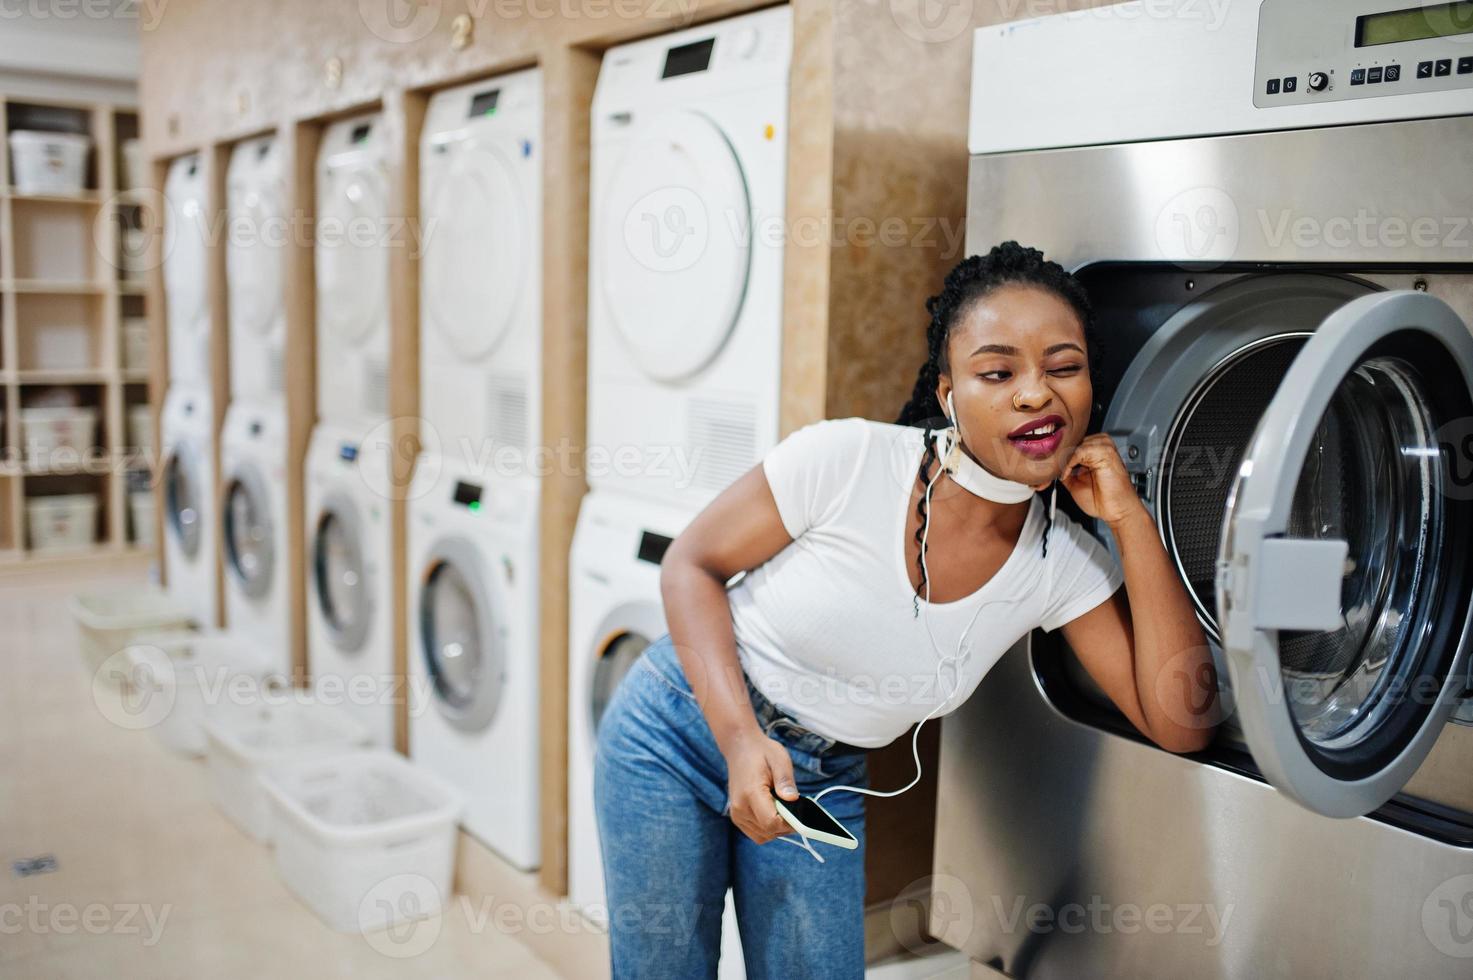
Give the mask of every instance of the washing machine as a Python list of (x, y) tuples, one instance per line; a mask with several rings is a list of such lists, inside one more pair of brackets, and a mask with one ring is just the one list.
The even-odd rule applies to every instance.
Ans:
[(367, 727), (376, 745), (394, 746), (395, 705), (403, 697), (402, 684), (394, 669), (392, 623), (392, 535), (388, 486), (391, 461), (386, 447), (371, 440), (361, 442), (360, 429), (323, 423), (312, 432), (305, 464), (308, 671), (318, 700), (341, 705)]
[(403, 232), (388, 217), (388, 177), (381, 117), (375, 114), (340, 120), (324, 129), (317, 157), (315, 243), (318, 419), (348, 424), (377, 422), (388, 417), (389, 308), (387, 290), (389, 246)]
[(167, 172), (164, 190), (165, 198), (163, 270), (167, 324), (169, 383), (206, 389), (210, 383), (210, 319), (208, 302), (207, 245), (209, 234), (207, 209), (208, 193), (203, 163), (196, 153), (173, 160)]
[(227, 410), (221, 436), (221, 470), (220, 533), (223, 557), (226, 620), (232, 633), (247, 639), (279, 673), (290, 674), (292, 667), (289, 601), (286, 478), (286, 421), (284, 407), (237, 400)]
[(696, 510), (758, 461), (778, 437), (784, 235), (770, 232), (783, 227), (792, 13), (788, 6), (779, 6), (610, 49), (604, 55), (592, 107), (591, 131), (588, 482), (595, 489), (622, 491)]
[(215, 446), (210, 398), (201, 391), (176, 384), (168, 391), (161, 420), (161, 466), (164, 512), (164, 566), (169, 592), (187, 603), (196, 626), (212, 629), (219, 623), (217, 587)]
[(411, 700), (409, 742), (411, 759), (459, 787), (467, 799), (462, 821), (466, 831), (523, 871), (540, 864), (539, 643), (538, 607), (539, 483), (533, 479), (490, 479), (472, 463), (449, 458), (420, 459), (411, 491), (408, 538), (409, 689)]
[(540, 70), (532, 69), (442, 91), (429, 101), (421, 147), (421, 214), (427, 230), (421, 267), (421, 417), (445, 454), (472, 460), (493, 447), (524, 455), (541, 442), (541, 173), (542, 87)]
[(264, 136), (240, 142), (232, 152), (227, 172), (226, 204), (229, 233), (226, 243), (231, 398), (261, 402), (281, 400), (285, 392), (284, 359), (285, 326), (283, 268), (289, 231), (286, 223), (282, 155), (274, 136)]
[[(1037, 633), (1007, 653), (972, 699), (943, 725), (937, 836), (933, 931), (974, 958), (1016, 977), (1466, 976), (1473, 949), (1473, 712), (1469, 712), (1473, 434), (1473, 185), (1466, 179), (1473, 128), (1473, 26), (1461, 5), (1383, 5), (1363, 0), (1264, 0), (1215, 10), (1184, 0), (1166, 6), (1138, 3), (981, 29), (975, 35), (967, 241), (970, 254), (1011, 238), (1039, 248), (1082, 278), (1097, 311), (1100, 354), (1093, 425), (1111, 436), (1193, 604), (1215, 662), (1224, 718), (1209, 749), (1186, 757), (1164, 752), (1137, 733), (1091, 680), (1062, 636)], [(1198, 909), (1202, 929), (1011, 931), (1000, 917), (948, 921), (939, 911), (1016, 897), (1060, 908), (1149, 908)], [(1174, 692), (1191, 680), (1168, 666), (1157, 683)], [(1107, 527), (1093, 528), (1119, 556)]]
[[(620, 682), (649, 644), (667, 632), (659, 584), (660, 564), (669, 545), (697, 512), (621, 495), (595, 491), (582, 500), (570, 558), (571, 571), (569, 654), (568, 809), (569, 900), (589, 921), (606, 928), (608, 916), (593, 798), (595, 738), (601, 717)], [(726, 893), (719, 975), (724, 980), (738, 980), (745, 975), (732, 892)]]

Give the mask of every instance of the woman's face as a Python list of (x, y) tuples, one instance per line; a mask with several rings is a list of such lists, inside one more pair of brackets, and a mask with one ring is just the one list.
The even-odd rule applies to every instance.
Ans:
[(1083, 440), (1091, 412), (1092, 394), (1083, 324), (1071, 306), (1048, 290), (1024, 285), (1008, 285), (997, 289), (971, 305), (951, 331), (948, 347), (948, 371), (938, 383), (938, 398), (944, 410), (948, 393), (952, 395), (965, 448), (979, 463), (997, 476), (1038, 487), (1057, 478), (1075, 446)]

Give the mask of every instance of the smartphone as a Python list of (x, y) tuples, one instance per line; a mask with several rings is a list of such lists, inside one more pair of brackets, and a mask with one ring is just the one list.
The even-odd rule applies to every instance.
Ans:
[(791, 801), (782, 799), (774, 794), (773, 799), (779, 814), (799, 835), (847, 849), (857, 849), (858, 840), (825, 810), (815, 799), (803, 796)]

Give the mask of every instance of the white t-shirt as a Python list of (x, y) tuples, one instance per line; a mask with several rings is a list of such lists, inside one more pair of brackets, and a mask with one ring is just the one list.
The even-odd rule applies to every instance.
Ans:
[[(1123, 572), (1103, 545), (1060, 510), (1049, 533), (1047, 560), (1040, 555), (1047, 505), (1035, 497), (1017, 545), (1000, 570), (974, 594), (951, 602), (925, 604), (915, 616), (904, 541), (912, 489), (924, 449), (922, 429), (853, 418), (816, 422), (793, 433), (767, 453), (762, 463), (782, 520), (794, 542), (731, 587), (729, 596), (739, 659), (756, 688), (805, 727), (828, 737), (869, 748), (889, 744), (951, 694), (944, 713), (963, 703), (999, 657), (1036, 626), (1052, 631), (1107, 600), (1123, 582)], [(963, 630), (985, 603), (968, 637), (958, 672), (947, 666), (937, 684), (938, 655), (954, 656)], [(927, 637), (927, 618), (936, 646)]]

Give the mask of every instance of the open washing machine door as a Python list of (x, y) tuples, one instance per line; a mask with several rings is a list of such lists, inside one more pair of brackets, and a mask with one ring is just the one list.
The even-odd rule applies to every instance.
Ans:
[(528, 258), (525, 195), (508, 155), (520, 151), (511, 140), (471, 140), (436, 145), (434, 152), (442, 163), (442, 172), (434, 177), (435, 192), (428, 206), (424, 263), (426, 319), (454, 352), (467, 361), (479, 360), (491, 352), (506, 334), (519, 304)]
[(254, 465), (243, 463), (229, 477), (225, 489), (222, 525), (227, 567), (245, 595), (251, 598), (261, 598), (269, 592), (275, 563), (274, 527), (268, 487), (260, 470)]
[(1473, 538), (1473, 482), (1469, 481), (1473, 418), (1473, 333), (1451, 308), (1436, 298), (1410, 290), (1357, 298), (1336, 311), (1305, 341), (1249, 440), (1229, 493), (1216, 573), (1216, 603), (1239, 723), (1255, 760), (1273, 785), (1314, 812), (1341, 818), (1370, 813), (1398, 792), (1430, 751), (1467, 681), (1473, 570), (1466, 561), (1467, 542)]
[[(592, 738), (596, 739), (601, 718), (619, 685), (649, 644), (666, 632), (666, 623), (660, 602), (639, 601), (621, 604), (606, 615), (595, 632), (595, 645), (589, 653), (594, 663), (586, 693), (590, 723), (587, 730)], [(591, 757), (593, 748), (591, 744), (585, 747)]]
[(165, 485), (166, 526), (169, 534), (173, 535), (183, 555), (193, 561), (200, 551), (201, 533), (201, 494), (204, 483), (201, 471), (201, 460), (188, 440), (179, 440), (171, 449), (165, 465), (164, 479)]
[(313, 534), (312, 557), (313, 591), (331, 642), (342, 652), (352, 655), (361, 652), (366, 642), (373, 612), (368, 585), (363, 545), (363, 525), (356, 506), (345, 494), (330, 494), (324, 499)]
[(716, 356), (733, 330), (741, 308), (750, 268), (750, 203), (742, 168), (730, 141), (708, 116), (691, 110), (670, 110), (656, 115), (632, 133), (606, 192), (602, 214), (602, 287), (616, 330), (639, 369), (652, 379), (668, 383), (697, 373)]
[(464, 538), (446, 537), (432, 547), (422, 571), (417, 627), (427, 671), (435, 693), (434, 703), (441, 716), (461, 731), (479, 732), (492, 724), (506, 684), (506, 627), (495, 594), (483, 571), (484, 564), (474, 546)]

